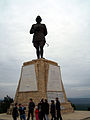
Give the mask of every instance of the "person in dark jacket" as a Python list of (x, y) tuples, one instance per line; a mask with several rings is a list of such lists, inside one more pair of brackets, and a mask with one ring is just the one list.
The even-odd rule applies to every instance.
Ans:
[(54, 100), (51, 100), (51, 106), (50, 110), (51, 116), (52, 117), (51, 120), (54, 120), (52, 119), (56, 120), (56, 118), (55, 107)]
[(57, 116), (57, 120), (60, 120), (58, 119), (62, 120), (61, 114), (60, 101), (59, 102), (58, 98), (56, 98), (56, 110)]
[(12, 114), (13, 120), (17, 120), (18, 114), (18, 104), (16, 102), (15, 105), (13, 109)]
[(39, 116), (39, 120), (43, 120), (42, 109), (42, 101), (40, 99), (40, 102), (38, 104)]
[(46, 120), (45, 117), (45, 103), (43, 97), (40, 101), (39, 105), (38, 103), (39, 115), (39, 119), (42, 120), (44, 120), (42, 119)]
[(46, 120), (45, 117), (45, 103), (43, 97), (41, 100), (41, 103), (42, 115), (43, 118), (42, 119)]
[(25, 107), (21, 104), (19, 104), (19, 108), (20, 118), (21, 120), (25, 120), (25, 113), (26, 107)]
[(45, 99), (44, 107), (45, 111), (45, 119), (48, 120), (49, 120), (49, 116), (48, 118), (49, 112), (49, 105), (47, 99)]
[(32, 120), (33, 120), (33, 116), (35, 105), (35, 104), (32, 99), (31, 97), (28, 108), (29, 109), (28, 112), (28, 116), (27, 120), (31, 119), (30, 118), (30, 114), (31, 114)]

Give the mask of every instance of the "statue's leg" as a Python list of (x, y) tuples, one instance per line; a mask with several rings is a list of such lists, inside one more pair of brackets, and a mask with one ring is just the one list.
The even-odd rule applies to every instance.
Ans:
[(40, 48), (41, 58), (43, 58), (43, 46), (40, 46)]
[(39, 60), (40, 56), (39, 51), (39, 47), (37, 47), (36, 50), (37, 57)]
[(39, 42), (34, 42), (33, 44), (36, 49), (36, 53), (38, 60), (40, 58), (39, 47)]

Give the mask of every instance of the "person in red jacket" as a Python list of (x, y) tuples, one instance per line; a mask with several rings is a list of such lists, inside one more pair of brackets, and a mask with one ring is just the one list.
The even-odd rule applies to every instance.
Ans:
[(36, 120), (39, 120), (39, 111), (37, 106), (35, 112)]

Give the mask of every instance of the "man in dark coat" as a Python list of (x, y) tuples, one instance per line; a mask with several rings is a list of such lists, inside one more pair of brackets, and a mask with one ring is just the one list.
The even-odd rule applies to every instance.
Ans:
[(50, 110), (51, 116), (51, 120), (54, 120), (52, 119), (56, 120), (56, 116), (55, 107), (54, 100), (51, 100), (51, 106)]
[(16, 102), (15, 105), (13, 109), (12, 114), (13, 120), (17, 120), (18, 114), (18, 106)]
[(27, 120), (31, 119), (30, 118), (30, 114), (31, 114), (32, 120), (33, 120), (33, 116), (35, 105), (35, 104), (32, 99), (31, 97), (28, 108), (29, 109), (28, 112), (28, 116)]
[(43, 116), (42, 109), (42, 101), (40, 99), (40, 103), (38, 103), (39, 116), (39, 120), (43, 120)]
[(39, 120), (44, 120), (42, 119), (46, 120), (45, 117), (45, 103), (43, 97), (40, 101), (40, 103), (38, 103), (39, 115)]
[(45, 115), (45, 119), (48, 120), (49, 120), (49, 116), (48, 118), (49, 112), (49, 105), (47, 99), (45, 99), (44, 107)]
[(42, 17), (38, 16), (37, 15), (36, 20), (37, 23), (32, 25), (32, 26), (30, 30), (30, 34), (34, 34), (33, 37), (33, 41), (32, 41), (34, 46), (36, 49), (37, 58), (39, 59), (41, 55), (41, 58), (43, 58), (43, 48), (45, 44), (46, 40), (45, 41), (45, 37), (47, 34), (47, 29), (45, 24), (41, 24), (42, 19), (40, 18)]
[(56, 110), (57, 116), (57, 120), (60, 120), (58, 119), (62, 120), (61, 114), (60, 101), (59, 102), (58, 98), (56, 98)]

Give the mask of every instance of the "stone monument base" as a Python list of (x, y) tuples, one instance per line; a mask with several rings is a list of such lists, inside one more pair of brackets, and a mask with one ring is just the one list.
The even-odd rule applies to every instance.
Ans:
[(27, 107), (26, 111), (28, 110), (28, 106), (29, 100), (31, 97), (37, 106), (38, 104), (42, 98), (46, 98), (50, 104), (51, 102), (51, 100), (55, 100), (56, 97), (58, 97), (61, 103), (61, 109), (62, 113), (71, 112), (73, 112), (73, 109), (71, 105), (67, 100), (64, 88), (62, 81), (61, 75), (60, 68), (57, 63), (49, 60), (44, 59), (40, 58), (42, 59), (33, 60), (28, 62), (23, 63), (22, 69), (21, 70), (21, 74), (19, 82), (16, 93), (14, 102), (20, 103)]

